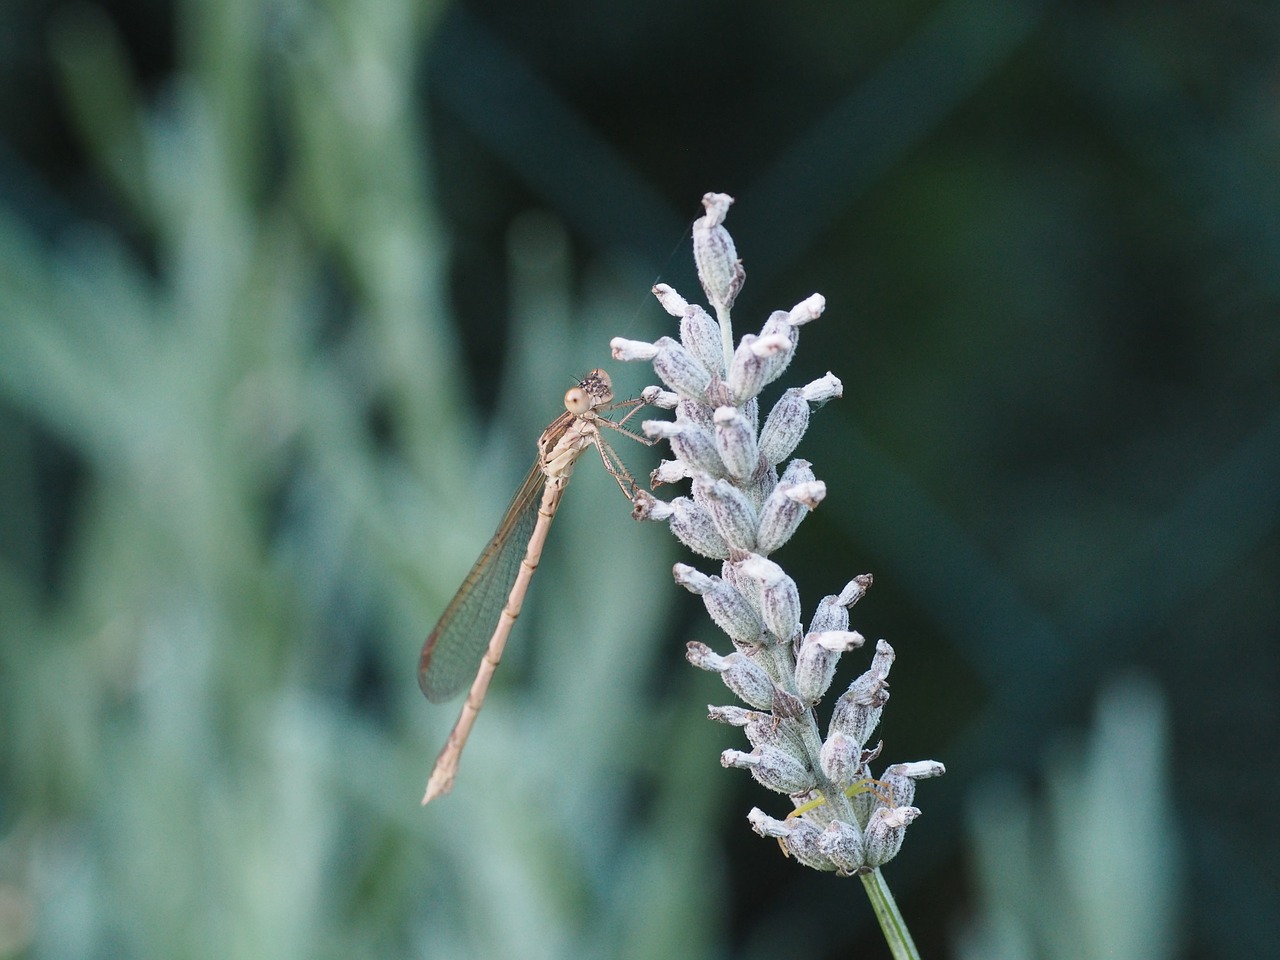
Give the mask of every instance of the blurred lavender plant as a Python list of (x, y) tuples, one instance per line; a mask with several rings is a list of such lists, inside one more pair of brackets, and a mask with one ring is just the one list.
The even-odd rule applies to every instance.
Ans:
[(790, 796), (795, 808), (782, 820), (753, 807), (747, 818), (758, 834), (777, 838), (784, 851), (813, 869), (865, 876), (898, 854), (906, 828), (921, 812), (913, 804), (916, 780), (946, 772), (936, 760), (894, 764), (873, 779), (869, 764), (880, 755), (881, 744), (867, 746), (889, 696), (887, 678), (895, 653), (887, 641), (879, 640), (871, 665), (837, 700), (824, 739), (813, 708), (832, 683), (839, 655), (864, 645), (863, 635), (849, 629), (849, 611), (872, 583), (871, 575), (856, 576), (837, 594), (823, 597), (804, 632), (797, 584), (768, 556), (788, 541), (806, 514), (821, 502), (827, 491), (807, 460), (792, 459), (779, 476), (779, 465), (791, 455), (806, 431), (811, 410), (842, 394), (842, 382), (831, 373), (802, 387), (785, 390), (760, 428), (758, 393), (783, 373), (796, 349), (800, 326), (821, 316), (826, 300), (816, 293), (789, 310), (773, 312), (759, 334), (746, 334), (734, 348), (730, 312), (746, 276), (723, 222), (733, 198), (712, 192), (703, 197), (705, 213), (693, 226), (694, 254), (700, 281), (717, 318), (661, 283), (653, 292), (667, 312), (680, 320), (680, 340), (665, 336), (652, 343), (615, 338), (611, 343), (614, 359), (649, 361), (668, 389), (649, 387), (644, 398), (657, 407), (676, 410), (676, 421), (648, 421), (642, 426), (649, 436), (668, 440), (674, 455), (653, 473), (653, 486), (690, 478), (693, 495), (664, 502), (641, 490), (634, 498), (636, 517), (667, 522), (678, 539), (697, 554), (724, 562), (717, 577), (681, 563), (673, 568), (676, 582), (702, 597), (714, 622), (730, 637), (736, 651), (722, 657), (700, 642), (689, 642), (687, 657), (696, 667), (716, 672), (748, 706), (710, 706), (710, 718), (743, 728), (753, 750), (726, 750), (720, 759), (725, 766), (747, 769), (765, 787)]

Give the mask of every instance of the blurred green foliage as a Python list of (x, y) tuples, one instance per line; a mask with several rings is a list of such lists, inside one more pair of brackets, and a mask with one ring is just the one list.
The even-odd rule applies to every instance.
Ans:
[(957, 954), (964, 960), (1101, 960), (1113, 957), (1156, 960), (1177, 956), (1185, 933), (1185, 866), (1172, 805), (1167, 710), (1157, 689), (1149, 681), (1126, 676), (1103, 689), (1088, 743), (1059, 743), (1052, 749), (1048, 796), (1037, 805), (1017, 778), (994, 775), (974, 793), (967, 816), (978, 874), (978, 912), (961, 929)]
[[(101, 6), (17, 0), (0, 7), (0, 729), (0, 956), (831, 956), (880, 948), (857, 887), (802, 872), (745, 828), (745, 809), (777, 801), (714, 763), (735, 738), (700, 719), (717, 688), (680, 664), (680, 643), (711, 629), (671, 609), (669, 537), (632, 524), (602, 471), (580, 468), (453, 797), (423, 813), (415, 798), (454, 713), (422, 703), (412, 678), (417, 646), (491, 530), (570, 377), (603, 362), (609, 336), (657, 337), (665, 319), (644, 293), (656, 275), (692, 297), (697, 289), (680, 237), (708, 189), (738, 197), (729, 222), (749, 276), (734, 316), (739, 333), (817, 290), (830, 307), (807, 332), (788, 381), (836, 372), (847, 394), (817, 415), (801, 450), (831, 491), (781, 559), (808, 606), (864, 570), (877, 578), (853, 625), (899, 650), (887, 746), (894, 757), (938, 757), (950, 772), (923, 791), (911, 841), (886, 874), (925, 955), (939, 956), (986, 881), (968, 870), (961, 811), (983, 799), (992, 770), (1035, 776), (1062, 729), (1080, 729), (1109, 677), (1142, 666), (1167, 698), (1178, 844), (1198, 870), (1184, 925), (1186, 957), (1264, 955), (1278, 937), (1276, 772), (1257, 763), (1280, 711), (1280, 325), (1280, 116), (1275, 109), (1280, 19), (1273, 4), (1056, 4), (1024, 0), (785, 5), (759, 0), (415, 4), (405, 0), (113, 0)], [(639, 390), (642, 371), (612, 368), (623, 394)], [(653, 464), (649, 451), (623, 452), (637, 476)]]
[[(432, 8), (381, 1), (292, 10), (192, 3), (181, 9), (181, 67), (161, 96), (140, 96), (119, 34), (93, 8), (64, 10), (50, 35), (66, 99), (134, 237), (84, 219), (48, 241), (12, 216), (0, 219), (0, 381), (7, 406), (8, 515), (22, 519), (29, 561), (45, 546), (42, 511), (55, 510), (67, 530), (56, 560), (2, 567), (0, 863), (0, 954), (47, 957), (694, 956), (717, 932), (693, 921), (717, 884), (702, 823), (715, 790), (694, 772), (706, 725), (696, 711), (639, 721), (666, 593), (660, 541), (635, 535), (611, 482), (577, 479), (521, 631), (539, 642), (503, 670), (527, 682), (494, 695), (456, 796), (425, 812), (416, 801), (454, 711), (428, 709), (413, 683), (417, 645), (484, 540), (571, 374), (606, 359), (612, 298), (605, 284), (582, 311), (567, 292), (564, 237), (555, 223), (528, 223), (512, 242), (522, 330), (502, 382), (481, 385), (510, 414), (511, 435), (485, 429), (471, 405), (440, 281), (445, 246), (430, 201), (424, 130), (408, 93)], [(71, 500), (49, 504), (35, 446), (50, 445), (78, 474)], [(631, 816), (636, 778), (652, 781), (645, 823)], [(643, 747), (657, 738), (676, 745), (657, 758)]]

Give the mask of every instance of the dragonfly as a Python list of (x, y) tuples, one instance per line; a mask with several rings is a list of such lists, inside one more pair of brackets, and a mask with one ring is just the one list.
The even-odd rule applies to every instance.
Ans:
[[(471, 681), (461, 712), (432, 768), (422, 805), (452, 790), (463, 750), (479, 712), (538, 563), (552, 523), (577, 460), (591, 446), (597, 450), (608, 473), (616, 480), (629, 501), (633, 499), (637, 485), (601, 433), (601, 428), (613, 430), (651, 446), (655, 441), (627, 429), (626, 424), (646, 403), (640, 398), (615, 402), (611, 381), (604, 369), (594, 369), (564, 395), (565, 410), (540, 434), (537, 459), (514, 497), (496, 531), (423, 644), (418, 667), (418, 684), (430, 702), (448, 701)], [(607, 418), (606, 413), (626, 411), (617, 421)]]

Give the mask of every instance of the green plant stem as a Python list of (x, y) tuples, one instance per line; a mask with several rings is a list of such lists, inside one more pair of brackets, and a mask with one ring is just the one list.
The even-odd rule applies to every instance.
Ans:
[(878, 867), (869, 873), (860, 876), (893, 957), (897, 960), (920, 960), (920, 956), (892, 894)]

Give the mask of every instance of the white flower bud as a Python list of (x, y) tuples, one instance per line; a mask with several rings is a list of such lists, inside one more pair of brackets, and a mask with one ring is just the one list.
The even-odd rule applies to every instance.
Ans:
[(718, 706), (708, 705), (708, 718), (715, 721), (738, 727), (745, 727), (752, 717), (768, 715), (734, 705)]
[(703, 308), (697, 305), (687, 305), (680, 324), (680, 339), (687, 349), (709, 370), (724, 378), (724, 354), (720, 327)]
[(823, 744), (820, 753), (820, 762), (824, 772), (842, 791), (859, 778), (861, 770), (861, 746), (838, 731), (831, 734)]
[(712, 672), (718, 672), (726, 685), (746, 703), (760, 710), (770, 710), (773, 702), (774, 684), (762, 667), (743, 654), (736, 652), (724, 657), (717, 655), (707, 646), (696, 641), (687, 643), (686, 657), (693, 666)]
[(850, 581), (838, 595), (827, 595), (820, 600), (809, 628), (810, 632), (847, 630), (849, 625), (848, 609), (864, 596), (872, 581), (871, 574), (862, 574)]
[(923, 760), (896, 764), (888, 768), (887, 774), (893, 776), (901, 776), (916, 780), (932, 778), (944, 775), (946, 771), (945, 765), (941, 761), (929, 760)]
[(827, 487), (822, 480), (809, 480), (794, 485), (787, 492), (787, 497), (791, 500), (809, 510), (815, 509), (817, 505), (825, 499)]
[(742, 492), (726, 480), (721, 479), (711, 482), (696, 477), (692, 486), (695, 499), (704, 505), (726, 543), (735, 551), (750, 552), (755, 546), (757, 519), (755, 512)]
[(864, 833), (865, 857), (867, 866), (878, 867), (892, 859), (901, 849), (906, 827), (921, 814), (921, 810), (908, 806), (900, 806), (895, 808), (879, 807), (873, 811)]
[(647, 420), (640, 425), (646, 436), (656, 439), (667, 439), (675, 456), (694, 469), (715, 475), (723, 475), (725, 469), (716, 448), (716, 442), (712, 432), (690, 421), (665, 421)]
[(764, 375), (766, 384), (778, 378), (787, 368), (798, 344), (799, 335), (795, 326), (790, 321), (790, 314), (785, 311), (774, 311), (762, 327), (759, 339), (766, 342), (786, 342), (786, 349), (778, 348), (767, 358), (767, 365)]
[(713, 428), (713, 409), (704, 400), (697, 400), (681, 399), (676, 408), (678, 421), (692, 423), (710, 430)]
[(756, 438), (748, 419), (736, 408), (729, 405), (716, 408), (713, 419), (715, 430), (715, 446), (728, 476), (739, 481), (747, 480), (756, 470), (759, 460)]
[(646, 387), (641, 393), (641, 398), (644, 404), (662, 409), (675, 409), (680, 399), (678, 394), (663, 390), (655, 385)]
[(837, 870), (837, 866), (821, 849), (818, 844), (822, 831), (805, 818), (794, 818), (788, 822), (794, 825), (787, 837), (782, 839), (783, 844), (791, 855), (800, 863), (813, 869), (829, 872)]
[(816, 703), (826, 692), (832, 681), (840, 654), (862, 646), (866, 639), (858, 632), (836, 631), (808, 633), (802, 641), (796, 662), (795, 674), (797, 693), (808, 704)]
[(683, 397), (699, 400), (705, 396), (706, 390), (711, 381), (711, 373), (679, 342), (669, 337), (662, 337), (653, 344), (658, 348), (652, 359), (654, 371), (667, 386)]
[(734, 706), (708, 706), (709, 718), (716, 721), (743, 728), (753, 747), (773, 746), (796, 757), (806, 756), (807, 748), (801, 726), (793, 720), (780, 719), (775, 714), (756, 711)]
[(621, 361), (651, 361), (659, 354), (659, 347), (655, 344), (642, 341), (631, 340), (615, 336), (610, 342), (611, 354), (613, 359)]
[(746, 734), (753, 747), (771, 746), (780, 749), (794, 757), (802, 758), (808, 756), (809, 748), (805, 742), (803, 722), (793, 718), (778, 717), (776, 704), (779, 690), (775, 689), (775, 711), (769, 714), (757, 712), (752, 713), (745, 728)]
[(857, 826), (833, 819), (817, 837), (816, 844), (818, 851), (832, 861), (841, 875), (849, 876), (865, 871), (865, 847), (862, 832)]
[(873, 583), (873, 578), (871, 574), (861, 574), (850, 581), (835, 599), (838, 604), (846, 608), (850, 608), (862, 598)]
[(670, 315), (678, 318), (683, 317), (689, 306), (688, 302), (668, 284), (659, 283), (652, 287), (651, 291), (665, 311)]
[(807, 402), (815, 407), (819, 407), (832, 399), (836, 399), (842, 396), (843, 386), (841, 380), (829, 371), (825, 376), (806, 385), (802, 390), (803, 397)]
[(727, 559), (730, 554), (729, 546), (706, 507), (686, 497), (681, 497), (671, 501), (670, 527), (672, 531), (683, 544), (696, 553), (714, 559)]
[(706, 214), (695, 221), (692, 228), (694, 257), (698, 275), (709, 301), (718, 311), (730, 309), (745, 280), (745, 274), (730, 235), (722, 225), (733, 199), (725, 194), (708, 193), (702, 198)]
[(655, 487), (664, 484), (676, 483), (693, 476), (692, 468), (682, 460), (663, 460), (651, 474), (651, 486)]
[(784, 392), (770, 412), (760, 433), (759, 443), (760, 453), (770, 464), (779, 464), (793, 453), (808, 427), (810, 408), (801, 388), (791, 388)]
[(818, 318), (824, 312), (826, 303), (825, 297), (818, 293), (814, 293), (793, 307), (788, 313), (787, 322), (794, 327), (802, 325)]
[(770, 380), (769, 373), (774, 357), (758, 355), (752, 348), (758, 338), (752, 334), (746, 334), (734, 352), (727, 378), (727, 385), (734, 404), (739, 406), (757, 395)]
[(759, 644), (763, 628), (760, 618), (754, 609), (740, 593), (721, 578), (709, 576), (684, 564), (675, 564), (674, 571), (676, 581), (691, 592), (702, 596), (705, 605), (713, 620), (735, 643), (747, 645)]
[(758, 336), (750, 345), (751, 352), (760, 357), (768, 359), (785, 353), (789, 353), (791, 349), (791, 343), (787, 336), (777, 333)]
[(722, 766), (748, 769), (756, 780), (766, 787), (780, 793), (797, 794), (813, 789), (817, 783), (812, 771), (807, 768), (804, 763), (785, 751), (774, 747), (756, 747), (750, 754), (734, 750), (725, 750), (721, 756)]
[(786, 838), (791, 833), (794, 820), (780, 820), (769, 816), (759, 809), (753, 807), (748, 815), (748, 820), (754, 831), (762, 837), (770, 837), (780, 839)]
[(770, 817), (758, 808), (753, 808), (748, 815), (748, 820), (753, 830), (761, 836), (776, 838), (781, 841), (789, 854), (802, 864), (818, 870), (829, 871), (837, 870), (837, 865), (817, 846), (821, 831), (812, 823), (803, 817), (780, 820)]
[(761, 509), (757, 538), (757, 551), (767, 555), (777, 550), (790, 539), (805, 516), (825, 495), (825, 484), (814, 480), (810, 462), (800, 459), (792, 461)]
[(800, 632), (800, 605), (798, 589), (794, 581), (777, 564), (758, 555), (751, 555), (739, 565), (740, 572), (759, 584), (761, 616), (766, 628), (782, 642), (789, 642)]
[(639, 488), (633, 495), (632, 500), (633, 505), (632, 518), (639, 521), (667, 521), (674, 515), (674, 509), (670, 504), (658, 499), (649, 492)]

